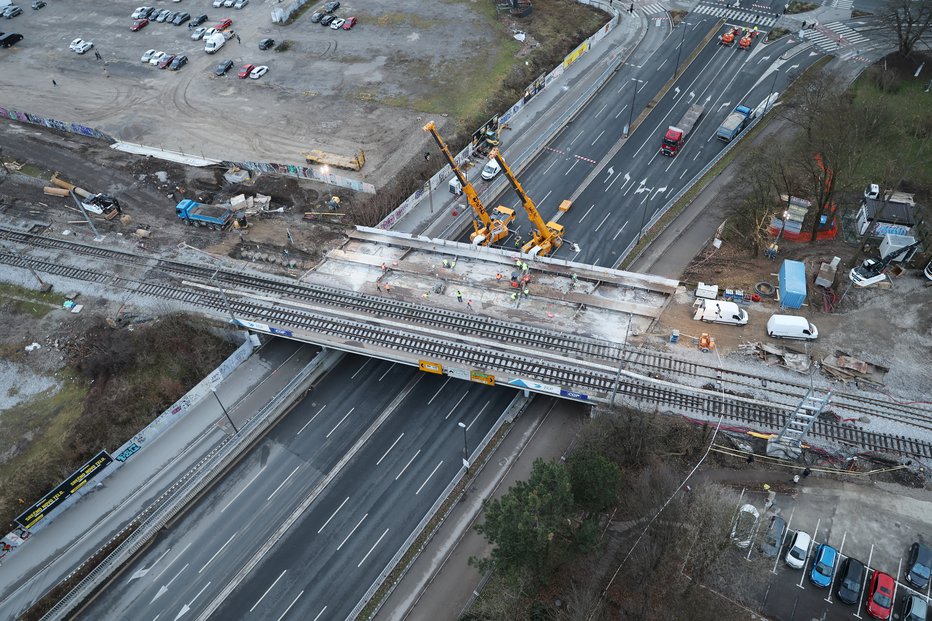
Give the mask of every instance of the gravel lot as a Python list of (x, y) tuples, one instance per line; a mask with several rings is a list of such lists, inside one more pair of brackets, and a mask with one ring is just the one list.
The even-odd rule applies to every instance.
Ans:
[[(344, 2), (336, 14), (344, 17), (354, 15), (360, 20), (352, 31), (334, 30), (310, 22), (311, 10), (289, 26), (275, 26), (270, 18), (274, 0), (254, 0), (242, 10), (212, 8), (210, 0), (185, 0), (157, 6), (209, 16), (208, 26), (230, 16), (241, 43), (232, 37), (214, 56), (203, 52), (203, 42), (190, 40), (191, 28), (154, 22), (137, 32), (130, 32), (131, 14), (140, 1), (51, 0), (47, 7), (34, 12), (24, 0), (25, 13), (2, 24), (3, 31), (23, 33), (25, 39), (10, 49), (0, 50), (5, 69), (0, 75), (0, 105), (93, 126), (120, 139), (220, 159), (270, 161), (301, 164), (305, 150), (315, 148), (350, 155), (363, 145), (369, 161), (358, 177), (380, 186), (427, 142), (421, 127), (426, 119), (413, 109), (442, 111), (443, 101), (469, 87), (464, 72), (471, 74), (496, 58), (496, 43), (487, 17), (470, 3), (427, 3), (410, 0)], [(140, 62), (141, 55), (150, 48), (188, 55), (189, 63), (179, 71), (160, 70)], [(269, 74), (258, 80), (239, 80), (234, 73), (245, 63), (270, 66)], [(70, 42), (78, 37), (94, 42), (103, 59), (97, 61), (92, 50), (81, 56), (67, 49)], [(265, 37), (292, 42), (288, 51), (259, 51), (258, 42)], [(212, 70), (224, 59), (232, 59), (237, 65), (226, 77), (215, 77)]]

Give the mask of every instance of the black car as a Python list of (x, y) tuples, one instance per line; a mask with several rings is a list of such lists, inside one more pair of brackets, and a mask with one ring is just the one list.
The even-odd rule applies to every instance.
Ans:
[(188, 61), (188, 57), (184, 55), (176, 56), (169, 66), (169, 69), (176, 71), (183, 67)]
[(215, 74), (218, 76), (223, 76), (234, 66), (234, 62), (231, 60), (226, 60), (219, 64), (215, 70)]
[(190, 14), (186, 12), (182, 12), (175, 16), (172, 22), (174, 25), (179, 26), (190, 19)]
[(260, 50), (267, 50), (275, 45), (275, 41), (271, 38), (267, 38), (260, 41), (258, 46)]
[(336, 16), (332, 14), (327, 14), (321, 18), (320, 23), (323, 26), (329, 26), (330, 23), (335, 19), (336, 19)]
[(160, 12), (158, 8), (154, 7), (150, 7), (148, 10), (140, 14), (140, 18), (146, 18), (154, 21)]
[(769, 527), (764, 539), (759, 545), (760, 552), (769, 557), (773, 557), (778, 555), (781, 549), (787, 526), (786, 522), (781, 516), (772, 516)]
[(325, 4), (323, 8), (324, 12), (328, 13), (332, 13), (342, 5), (339, 1), (334, 0)]
[(46, 2), (43, 0), (34, 0), (31, 5), (33, 10), (37, 10), (42, 8), (46, 6)]
[(16, 33), (0, 33), (0, 47), (4, 48), (8, 48), (15, 44), (23, 39), (23, 35)]
[(312, 23), (319, 23), (322, 18), (324, 17), (325, 13), (321, 11), (316, 11), (318, 12), (313, 13), (310, 19)]
[(906, 580), (916, 588), (920, 590), (925, 589), (929, 583), (930, 577), (930, 568), (932, 568), (932, 550), (928, 547), (915, 541), (910, 548), (906, 568)]
[(188, 27), (192, 29), (197, 27), (204, 23), (208, 18), (207, 14), (202, 14), (192, 19), (188, 26)]
[(856, 605), (859, 600), (864, 583), (866, 574), (866, 568), (862, 562), (850, 557), (845, 560), (840, 573), (837, 585), (837, 595), (840, 601), (850, 605)]

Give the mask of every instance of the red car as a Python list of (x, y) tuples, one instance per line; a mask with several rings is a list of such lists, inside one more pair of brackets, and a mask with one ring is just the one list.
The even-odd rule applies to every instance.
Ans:
[(169, 66), (174, 59), (176, 55), (172, 54), (168, 54), (162, 58), (162, 60), (158, 64), (158, 69), (164, 69)]
[(357, 18), (353, 16), (346, 18), (346, 19), (342, 26), (342, 29), (347, 30), (352, 29), (357, 22)]
[(135, 32), (140, 30), (149, 24), (149, 19), (145, 18), (141, 18), (143, 19), (138, 19), (134, 21), (131, 27), (131, 31)]
[(893, 579), (890, 575), (875, 570), (868, 589), (867, 610), (868, 614), (875, 618), (885, 621), (890, 618), (892, 610), (895, 584)]
[(248, 77), (251, 72), (255, 69), (255, 64), (245, 64), (239, 72), (238, 75), (239, 78), (244, 79)]
[(222, 31), (232, 26), (233, 21), (229, 18), (225, 18), (219, 22), (215, 27), (217, 31)]

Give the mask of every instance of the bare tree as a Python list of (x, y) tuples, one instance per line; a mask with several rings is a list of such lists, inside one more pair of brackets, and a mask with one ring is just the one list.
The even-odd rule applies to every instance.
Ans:
[(932, 23), (932, 0), (890, 0), (884, 7), (880, 15), (885, 23), (895, 36), (897, 41), (899, 54), (905, 57), (909, 57), (919, 42), (926, 36)]

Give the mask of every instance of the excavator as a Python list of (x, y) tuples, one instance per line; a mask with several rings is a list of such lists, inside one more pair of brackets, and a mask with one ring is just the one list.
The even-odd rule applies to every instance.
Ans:
[(474, 218), (473, 223), (474, 230), (470, 235), (470, 241), (475, 245), (483, 245), (487, 246), (505, 239), (509, 234), (508, 226), (515, 218), (514, 210), (503, 206), (499, 206), (493, 210), (494, 218), (489, 215), (485, 207), (480, 200), (476, 192), (464, 173), (460, 170), (447, 146), (440, 136), (436, 129), (435, 123), (431, 121), (422, 128), (431, 134), (452, 168), (469, 203), (482, 225)]
[[(522, 252), (534, 256), (544, 256), (560, 247), (563, 242), (564, 227), (555, 221), (550, 221), (545, 225), (533, 201), (529, 198), (503, 158), (499, 150), (495, 148), (490, 153), (490, 157), (495, 159), (504, 172), (509, 181), (521, 200), (531, 222), (537, 228), (532, 233), (532, 239), (522, 246)], [(569, 201), (564, 201), (560, 208), (561, 214), (566, 212), (571, 204)]]

